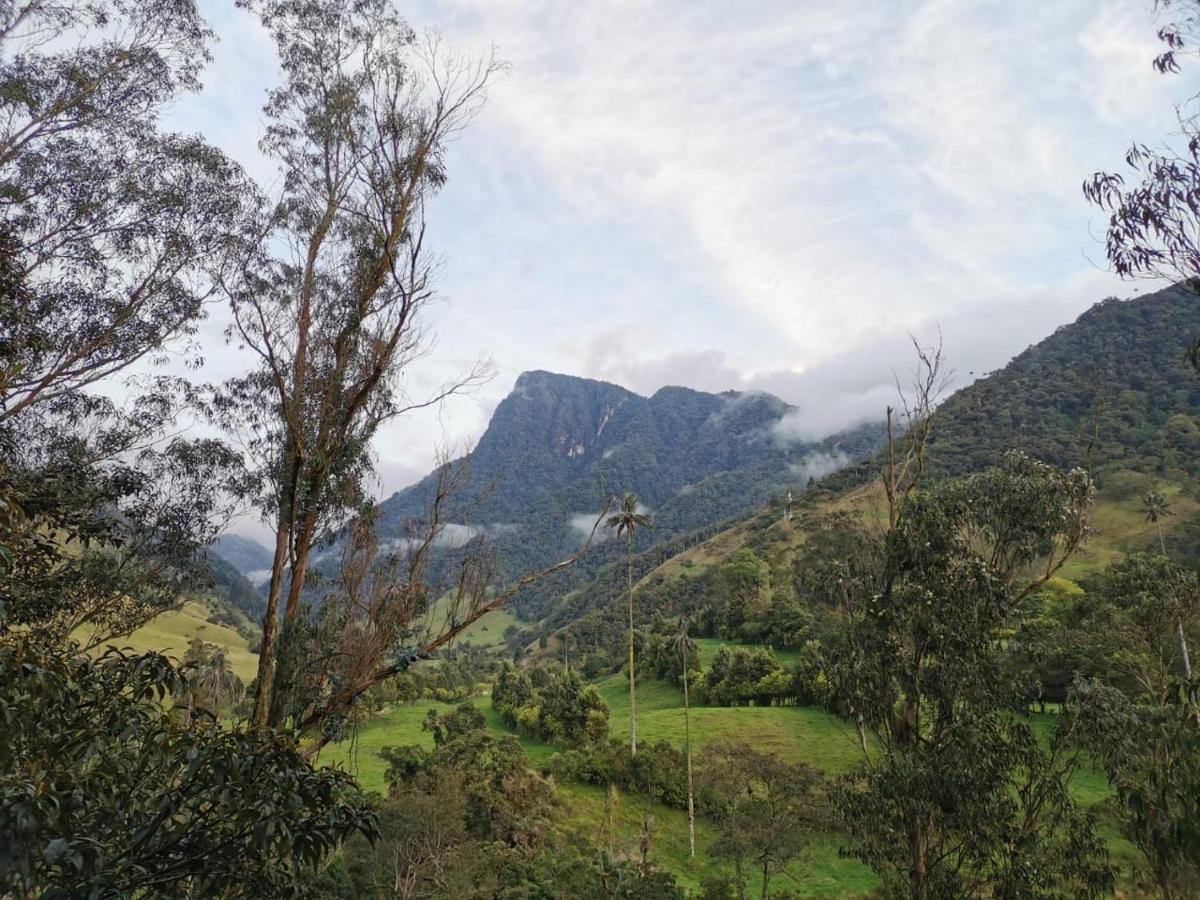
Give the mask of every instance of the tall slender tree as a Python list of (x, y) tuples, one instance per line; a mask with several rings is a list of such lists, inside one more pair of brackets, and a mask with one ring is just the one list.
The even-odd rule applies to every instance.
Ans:
[[(1161, 554), (1166, 557), (1165, 541), (1163, 533), (1162, 521), (1172, 513), (1169, 503), (1163, 495), (1156, 491), (1151, 491), (1143, 499), (1147, 521), (1155, 525)], [(1181, 652), (1181, 660), (1188, 683), (1192, 681), (1192, 670), (1185, 630), (1183, 626), (1182, 618), (1178, 618), (1176, 622), (1176, 630)]]
[(344, 525), (365, 501), (364, 483), (371, 471), (370, 441), (382, 423), (418, 406), (428, 405), (485, 377), (482, 367), (420, 399), (409, 396), (407, 371), (424, 349), (421, 313), (434, 294), (433, 267), (425, 242), (425, 205), (445, 180), (445, 145), (468, 123), (480, 105), (495, 63), (463, 61), (448, 55), (434, 40), (421, 38), (402, 21), (392, 0), (313, 0), (240, 0), (239, 5), (252, 9), (275, 40), (281, 61), (282, 83), (267, 96), (262, 150), (280, 167), (282, 194), (263, 216), (260, 252), (223, 284), (234, 312), (229, 336), (254, 354), (259, 366), (247, 376), (231, 383), (215, 408), (248, 446), (258, 478), (256, 500), (276, 535), (265, 614), (254, 714), (255, 724), (279, 724), (286, 711), (273, 700), (278, 663), (281, 606), (284, 632), (296, 628), (313, 548), (321, 536)]
[(680, 655), (683, 691), (684, 696), (685, 732), (684, 745), (686, 764), (689, 841), (690, 858), (695, 858), (694, 790), (693, 785), (692, 750), (690, 740), (689, 664), (692, 655), (698, 646), (688, 633), (686, 617), (681, 616), (678, 630), (673, 641), (673, 649)]
[(639, 512), (639, 503), (635, 494), (626, 491), (622, 498), (617, 512), (607, 519), (607, 526), (615, 530), (618, 537), (625, 536), (627, 543), (627, 588), (628, 610), (628, 655), (630, 698), (631, 732), (631, 753), (636, 755), (637, 749), (635, 668), (635, 648), (633, 586), (633, 552), (635, 536), (638, 528), (652, 528), (652, 519), (650, 515)]

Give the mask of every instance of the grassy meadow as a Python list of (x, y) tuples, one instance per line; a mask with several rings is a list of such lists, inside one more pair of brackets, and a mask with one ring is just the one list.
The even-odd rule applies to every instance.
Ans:
[(257, 674), (258, 656), (250, 649), (250, 642), (233, 628), (207, 621), (214, 611), (206, 600), (185, 601), (179, 608), (162, 613), (147, 624), (126, 636), (107, 641), (104, 645), (140, 652), (156, 651), (182, 660), (191, 640), (197, 638), (221, 648), (225, 653), (235, 674), (247, 685)]

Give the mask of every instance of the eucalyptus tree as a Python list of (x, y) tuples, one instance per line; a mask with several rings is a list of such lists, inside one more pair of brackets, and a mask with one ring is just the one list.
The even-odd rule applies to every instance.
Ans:
[(205, 300), (213, 296), (219, 272), (245, 254), (251, 187), (239, 167), (198, 137), (166, 133), (156, 125), (160, 113), (183, 94), (197, 89), (212, 35), (192, 0), (96, 0), (88, 2), (0, 4), (0, 246), (7, 270), (0, 296), (0, 362), (7, 373), (0, 422), (16, 416), (37, 402), (63, 397), (124, 369), (138, 359), (161, 353), (169, 342), (194, 332)]
[(189, 396), (181, 379), (142, 378), (123, 407), (85, 388), (186, 342), (222, 274), (251, 247), (253, 189), (237, 166), (198, 137), (165, 133), (157, 120), (167, 105), (197, 87), (212, 35), (192, 0), (96, 0), (87, 3), (0, 3), (0, 451), (4, 477), (19, 497), (26, 527), (8, 537), (13, 557), (0, 599), (8, 622), (54, 629), (61, 637), (86, 624), (94, 642), (127, 632), (177, 600), (196, 548), (214, 536), (223, 514), (220, 490), (236, 472), (236, 458), (217, 442), (169, 435)]
[(618, 537), (625, 536), (627, 544), (627, 588), (628, 610), (628, 657), (630, 696), (631, 734), (631, 752), (636, 756), (637, 748), (635, 666), (634, 594), (633, 573), (633, 552), (635, 535), (638, 529), (652, 527), (652, 519), (650, 515), (639, 512), (639, 502), (636, 496), (630, 492), (625, 492), (621, 500), (617, 511), (606, 520), (607, 527), (614, 529)]
[(695, 825), (692, 759), (692, 749), (690, 737), (689, 666), (692, 657), (697, 651), (697, 644), (688, 634), (686, 618), (681, 615), (677, 632), (672, 641), (672, 648), (679, 655), (681, 662), (681, 671), (684, 700), (685, 733), (684, 747), (686, 763), (689, 846), (690, 857), (695, 857)]
[(162, 701), (187, 689), (181, 668), (160, 654), (87, 653), (106, 639), (128, 633), (195, 586), (197, 549), (217, 533), (237, 459), (220, 442), (171, 436), (170, 428), (193, 400), (181, 379), (143, 378), (123, 405), (87, 388), (186, 342), (214, 289), (256, 245), (254, 193), (239, 168), (199, 138), (165, 134), (157, 123), (162, 109), (197, 86), (211, 34), (191, 0), (0, 3), (0, 468), (0, 703), (6, 736), (0, 744), (0, 894), (19, 896), (217, 895), (296, 896), (302, 879), (351, 833), (374, 834), (374, 816), (348, 776), (306, 764), (290, 734), (224, 728), (207, 716), (181, 722)]
[(873, 741), (860, 738), (864, 761), (834, 792), (835, 809), (850, 839), (852, 852), (880, 872), (890, 893), (912, 897), (1053, 896), (1057, 890), (1090, 897), (1110, 890), (1113, 876), (1102, 844), (1086, 815), (1075, 807), (1065, 787), (1082, 759), (1068, 732), (1057, 733), (1046, 748), (1021, 714), (1027, 687), (1008, 676), (1006, 635), (1019, 622), (1028, 600), (1064, 565), (1085, 537), (1094, 488), (1086, 471), (1061, 472), (1013, 451), (999, 466), (962, 480), (928, 485), (926, 457), (942, 375), (940, 350), (922, 352), (901, 436), (890, 428), (882, 478), (887, 515), (860, 523), (835, 522), (840, 540), (807, 546), (803, 562), (807, 590), (840, 606), (844, 622), (842, 634), (825, 649), (821, 667), (829, 683), (827, 700), (836, 711), (850, 714)]
[[(1194, 292), (1200, 289), (1200, 214), (1194, 197), (1200, 188), (1200, 124), (1194, 94), (1178, 106), (1178, 127), (1172, 142), (1135, 142), (1123, 158), (1128, 172), (1100, 171), (1083, 182), (1084, 197), (1106, 215), (1105, 251), (1111, 268), (1123, 278), (1146, 278), (1181, 283)], [(1151, 63), (1161, 75), (1181, 73), (1185, 56), (1194, 55), (1200, 47), (1200, 12), (1193, 0), (1154, 0), (1153, 9), (1160, 22), (1156, 35), (1164, 47)], [(1188, 354), (1192, 366), (1200, 370), (1200, 338), (1193, 339)]]
[(418, 406), (429, 405), (486, 377), (483, 364), (427, 396), (414, 399), (412, 366), (425, 349), (421, 315), (435, 296), (434, 265), (426, 242), (425, 205), (446, 179), (445, 147), (476, 114), (496, 65), (490, 60), (472, 62), (448, 55), (435, 39), (419, 36), (402, 21), (392, 0), (362, 0), (352, 4), (331, 0), (243, 0), (238, 4), (255, 12), (277, 45), (283, 82), (268, 94), (261, 150), (279, 167), (281, 194), (262, 219), (259, 251), (222, 284), (233, 310), (230, 337), (257, 359), (256, 369), (231, 383), (216, 405), (220, 419), (240, 432), (257, 479), (257, 505), (274, 529), (275, 541), (264, 620), (254, 721), (277, 723), (284, 712), (271, 702), (277, 665), (280, 610), (285, 631), (297, 623), (314, 546), (367, 500), (364, 487), (371, 470), (370, 441), (382, 424)]
[(718, 836), (711, 848), (712, 855), (733, 861), (740, 896), (744, 897), (748, 866), (757, 869), (761, 879), (761, 899), (768, 900), (772, 878), (782, 872), (813, 837), (827, 826), (827, 810), (823, 779), (820, 772), (804, 764), (792, 764), (744, 744), (722, 743), (707, 748), (704, 755), (702, 774), (710, 810), (717, 822)]
[(186, 705), (186, 714), (189, 719), (197, 708), (219, 718), (243, 698), (245, 686), (233, 670), (224, 650), (194, 638), (183, 660), (185, 683), (183, 698)]
[(1143, 866), (1153, 886), (1164, 897), (1192, 896), (1200, 887), (1200, 723), (1192, 680), (1180, 677), (1182, 658), (1175, 627), (1195, 620), (1200, 611), (1200, 586), (1195, 575), (1160, 554), (1132, 554), (1116, 563), (1095, 580), (1079, 632), (1095, 646), (1090, 655), (1107, 663), (1093, 680), (1078, 679), (1073, 686), (1070, 708), (1077, 708), (1081, 738), (1115, 789), (1122, 830), (1141, 854)]
[(1075, 808), (1065, 786), (1082, 761), (1066, 722), (1045, 748), (1030, 723), (1018, 714), (1027, 687), (1007, 673), (1005, 634), (1020, 618), (1027, 600), (1060, 569), (1085, 537), (1093, 487), (1085, 471), (1060, 472), (1014, 452), (999, 467), (957, 482), (913, 489), (902, 495), (886, 529), (875, 536), (880, 570), (847, 598), (846, 639), (831, 645), (827, 668), (836, 708), (854, 710), (875, 741), (860, 770), (836, 792), (837, 807), (857, 855), (881, 873), (892, 891), (912, 897), (1053, 896), (1057, 890), (1092, 897), (1111, 890), (1112, 875), (1103, 845), (1086, 814)]

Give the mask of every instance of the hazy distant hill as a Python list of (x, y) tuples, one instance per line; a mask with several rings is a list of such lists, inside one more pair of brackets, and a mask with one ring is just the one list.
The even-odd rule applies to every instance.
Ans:
[(272, 560), (272, 553), (270, 549), (252, 539), (233, 533), (225, 533), (214, 542), (211, 549), (243, 574), (249, 576), (270, 568)]
[[(768, 394), (705, 393), (680, 387), (665, 387), (646, 398), (613, 384), (535, 370), (520, 375), (510, 395), (500, 403), (477, 447), (464, 459), (469, 478), (455, 505), (457, 513), (446, 532), (446, 553), (452, 555), (456, 541), (486, 531), (499, 551), (502, 576), (507, 579), (553, 562), (578, 546), (602, 505), (603, 495), (633, 491), (654, 514), (655, 526), (638, 544), (644, 548), (759, 507), (790, 485), (801, 485), (812, 474), (873, 453), (880, 445), (880, 427), (861, 427), (818, 442), (797, 442), (778, 426), (785, 415), (797, 415), (795, 408)], [(431, 476), (382, 503), (383, 536), (402, 536), (408, 521), (426, 515), (434, 484)], [(583, 567), (569, 577), (539, 586), (518, 600), (517, 609), (527, 616), (539, 616), (567, 587), (617, 554), (620, 549), (610, 542), (597, 547)]]

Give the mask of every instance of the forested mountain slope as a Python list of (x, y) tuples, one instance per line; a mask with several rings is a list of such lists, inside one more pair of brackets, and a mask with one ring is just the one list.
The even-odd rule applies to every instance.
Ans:
[[(1164, 521), (1166, 544), (1173, 557), (1191, 564), (1200, 560), (1200, 376), (1187, 361), (1188, 346), (1200, 333), (1200, 297), (1184, 289), (1173, 288), (1130, 300), (1106, 299), (994, 372), (953, 394), (939, 408), (929, 450), (930, 478), (960, 476), (998, 463), (1006, 451), (1016, 449), (1061, 467), (1091, 466), (1100, 490), (1091, 522), (1095, 533), (1064, 574), (1079, 575), (1104, 566), (1125, 552), (1157, 546), (1156, 529), (1146, 521), (1141, 496), (1154, 489), (1168, 497), (1174, 515)], [(787, 522), (778, 507), (745, 516), (723, 529), (707, 529), (665, 561), (661, 552), (642, 553), (634, 562), (641, 583), (641, 614), (646, 620), (687, 610), (698, 616), (703, 601), (728, 593), (727, 579), (718, 572), (745, 549), (761, 562), (772, 592), (789, 594), (794, 549), (805, 540), (804, 519), (838, 508), (869, 516), (882, 505), (877, 483), (883, 457), (875, 454), (826, 478), (798, 506), (796, 519)], [(613, 565), (592, 583), (566, 597), (545, 623), (550, 630), (569, 629), (577, 643), (598, 645), (619, 622), (621, 609), (607, 609), (620, 568)]]
[[(1200, 377), (1187, 360), (1189, 346), (1200, 334), (1200, 297), (1190, 290), (1175, 287), (1125, 301), (1110, 297), (1094, 305), (1077, 319), (1015, 357), (1009, 364), (953, 394), (941, 407), (929, 454), (932, 472), (957, 476), (993, 464), (1009, 449), (1017, 448), (1042, 460), (1063, 467), (1091, 465), (1102, 481), (1105, 472), (1123, 468), (1143, 472), (1200, 474)], [(874, 475), (878, 468), (869, 460), (828, 480), (829, 486), (842, 487)]]
[[(551, 563), (579, 547), (608, 495), (631, 491), (654, 513), (655, 526), (640, 543), (643, 549), (759, 507), (790, 483), (801, 483), (814, 468), (869, 455), (880, 446), (880, 427), (863, 427), (810, 444), (785, 438), (777, 425), (793, 408), (770, 394), (704, 393), (680, 387), (665, 387), (648, 398), (600, 381), (538, 371), (522, 373), (510, 395), (501, 402), (477, 447), (460, 462), (464, 480), (452, 501), (443, 538), (443, 559), (453, 559), (457, 544), (478, 533), (487, 534), (498, 554), (502, 581)], [(541, 617), (565, 591), (622, 551), (613, 541), (602, 541), (575, 571), (539, 584), (519, 598), (514, 607), (526, 618)], [(381, 530), (383, 538), (403, 538), (409, 523), (427, 515), (436, 482), (434, 474), (382, 503)]]

